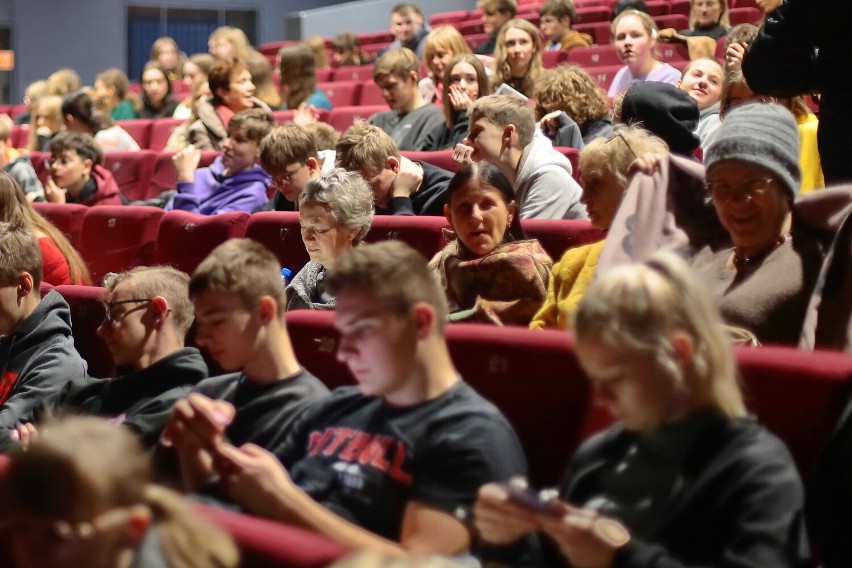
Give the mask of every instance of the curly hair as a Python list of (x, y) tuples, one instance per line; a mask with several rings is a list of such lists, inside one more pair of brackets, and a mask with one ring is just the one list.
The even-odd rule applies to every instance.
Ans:
[(332, 172), (317, 179), (310, 180), (299, 197), (300, 207), (309, 201), (327, 206), (336, 221), (348, 229), (358, 229), (359, 233), (354, 240), (353, 245), (358, 245), (366, 236), (370, 229), (374, 213), (374, 200), (373, 191), (367, 183), (359, 174), (336, 167)]
[(609, 107), (605, 93), (594, 78), (581, 66), (574, 64), (563, 64), (553, 69), (545, 70), (537, 81), (535, 94), (536, 104), (535, 108), (537, 121), (548, 113), (558, 110), (562, 110), (582, 128), (587, 122), (598, 120), (609, 114)]

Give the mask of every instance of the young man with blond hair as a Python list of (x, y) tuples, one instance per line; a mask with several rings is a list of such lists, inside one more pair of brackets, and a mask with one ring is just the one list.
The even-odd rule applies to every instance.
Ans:
[(419, 88), (420, 71), (420, 62), (412, 51), (405, 48), (389, 50), (378, 58), (373, 67), (373, 77), (390, 109), (386, 111), (377, 113), (370, 117), (368, 122), (388, 133), (398, 148), (404, 151), (418, 151), (422, 149), (430, 132), (437, 126), (444, 123), (443, 111), (435, 105), (424, 101)]
[(520, 218), (588, 219), (585, 208), (580, 201), (582, 190), (572, 176), (572, 165), (566, 157), (554, 149), (550, 141), (536, 129), (535, 119), (532, 108), (518, 98), (510, 96), (492, 95), (477, 99), (470, 110), (469, 132), (467, 138), (456, 147), (453, 158), (458, 164), (484, 160), (498, 167), (513, 185), (520, 212)]
[(400, 151), (390, 136), (377, 127), (358, 120), (340, 136), (336, 148), (336, 160), (337, 166), (360, 174), (372, 188), (374, 196), (377, 214), (412, 215), (443, 215), (446, 190), (452, 176), (450, 172), (427, 163), (418, 163), (401, 156)]
[(443, 291), (420, 254), (396, 240), (372, 245), (362, 245), (343, 254), (328, 273), (325, 283), (337, 299), (334, 324), (340, 334), (337, 357), (348, 365), (359, 386), (341, 388), (306, 412), (272, 453), (250, 444), (238, 448), (220, 437), (210, 440), (218, 453), (215, 463), (224, 491), (247, 511), (313, 530), (351, 550), (371, 550), (394, 556), (421, 555), (461, 555), (471, 548), (472, 536), (463, 519), (481, 484), (488, 480), (503, 481), (526, 472), (524, 455), (512, 428), (502, 414), (461, 379), (453, 365), (444, 334), (448, 309)]
[(485, 33), (489, 34), (489, 39), (485, 42), (474, 48), (473, 52), (478, 55), (492, 55), (496, 47), (496, 38), (505, 23), (517, 16), (517, 4), (516, 0), (478, 0), (476, 7), (481, 11), (482, 15), (483, 25)]
[[(280, 277), (280, 266), (274, 255), (259, 243), (248, 239), (231, 239), (220, 245), (199, 265), (189, 281), (189, 295), (194, 304), (197, 327), (196, 341), (228, 374), (212, 377), (199, 383), (187, 398), (177, 403), (162, 438), (164, 445), (176, 448), (185, 490), (196, 491), (214, 476), (212, 448), (208, 438), (213, 434), (225, 436), (235, 444), (252, 443), (265, 448), (272, 447), (293, 424), (295, 419), (308, 405), (325, 397), (329, 391), (319, 380), (301, 366), (296, 358), (285, 322), (286, 296)], [(225, 414), (217, 410), (216, 400), (227, 401)]]

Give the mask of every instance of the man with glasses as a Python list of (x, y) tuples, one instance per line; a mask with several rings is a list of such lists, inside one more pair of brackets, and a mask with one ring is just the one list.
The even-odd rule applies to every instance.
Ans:
[(87, 366), (75, 349), (71, 332), (69, 307), (61, 295), (52, 290), (41, 298), (42, 261), (37, 239), (22, 223), (0, 223), (0, 451), (7, 451), (15, 447), (9, 433), (19, 421), (32, 420), (33, 410), (49, 398), (57, 394), (68, 380), (85, 375)]
[[(185, 337), (193, 319), (193, 308), (188, 296), (189, 275), (169, 267), (138, 267), (127, 272), (109, 275), (106, 280), (104, 321), (98, 329), (98, 335), (103, 338), (118, 368), (127, 372), (111, 380), (98, 379), (80, 374), (65, 385), (58, 396), (41, 405), (34, 414), (36, 419), (63, 412), (109, 417), (116, 425), (124, 425), (137, 434), (145, 447), (154, 447), (176, 401), (187, 395), (194, 385), (208, 376), (208, 369), (199, 351), (184, 344)], [(34, 424), (25, 423), (18, 426), (11, 434), (25, 446), (38, 434)]]

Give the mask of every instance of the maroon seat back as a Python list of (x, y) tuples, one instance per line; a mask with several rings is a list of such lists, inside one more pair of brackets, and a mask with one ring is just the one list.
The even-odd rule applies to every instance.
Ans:
[[(177, 188), (177, 173), (172, 161), (175, 152), (157, 152), (155, 158), (152, 175), (147, 192), (147, 198), (153, 197), (164, 191), (173, 190)], [(217, 151), (209, 150), (207, 151), (202, 151), (200, 161), (198, 167), (209, 167), (220, 153)]]
[(336, 81), (332, 82), (317, 83), (317, 87), (325, 93), (334, 107), (343, 106), (353, 106), (359, 103), (362, 83), (357, 81)]
[(372, 82), (373, 78), (373, 67), (372, 63), (367, 65), (339, 67), (334, 70), (333, 79), (335, 82), (342, 81), (357, 81), (363, 83)]
[(99, 283), (106, 273), (124, 271), (137, 266), (150, 264), (163, 210), (156, 207), (136, 206), (132, 207), (120, 206), (98, 206), (87, 211), (83, 223), (80, 240), (80, 251), (91, 271), (93, 282)]
[(80, 354), (88, 362), (88, 373), (93, 376), (103, 378), (115, 376), (115, 367), (111, 355), (104, 342), (97, 334), (97, 329), (103, 321), (105, 310), (103, 302), (105, 289), (95, 286), (62, 285), (55, 287), (55, 291), (61, 294), (69, 305), (71, 312), (71, 320), (75, 347)]
[(608, 22), (590, 22), (592, 23), (579, 24), (572, 26), (578, 31), (591, 35), (594, 39), (596, 44), (602, 45), (610, 43), (612, 33), (611, 32), (611, 24)]
[(653, 18), (659, 29), (673, 28), (677, 30), (687, 29), (689, 26), (689, 21), (687, 16), (674, 12), (668, 15), (658, 16)]
[(245, 232), (245, 236), (261, 243), (274, 253), (283, 267), (290, 269), (293, 276), (310, 260), (301, 237), (298, 212), (282, 212), (262, 212), (253, 214), (249, 220)]
[(537, 239), (556, 263), (567, 250), (603, 240), (606, 235), (605, 231), (594, 229), (589, 221), (577, 220), (531, 219), (522, 219), (521, 224), (522, 228), (528, 237)]
[(384, 111), (389, 109), (382, 100), (382, 104), (375, 104), (369, 105), (363, 102), (360, 106), (340, 107), (335, 107), (330, 113), (328, 117), (328, 122), (336, 131), (343, 132), (357, 120), (361, 119), (366, 120), (375, 113)]
[(191, 274), (213, 249), (230, 238), (238, 238), (244, 235), (246, 225), (250, 215), (244, 212), (233, 212), (210, 216), (206, 216), (182, 211), (174, 210), (165, 213), (160, 222), (154, 254), (153, 263), (170, 265), (189, 274)]
[(551, 69), (568, 60), (569, 58), (568, 52), (560, 50), (542, 51), (542, 64), (544, 68)]
[(460, 166), (452, 160), (453, 150), (440, 150), (438, 151), (401, 151), (402, 155), (414, 161), (427, 163), (435, 166), (450, 172), (457, 172)]
[(609, 89), (609, 87), (612, 83), (617, 72), (621, 69), (622, 65), (609, 65), (603, 66), (591, 67), (587, 69), (588, 73), (596, 80), (605, 91)]
[(571, 162), (572, 168), (572, 176), (578, 183), (580, 178), (579, 163), (579, 151), (572, 147), (555, 146), (555, 149), (564, 155)]
[(141, 150), (139, 151), (126, 151), (105, 152), (104, 157), (104, 167), (112, 173), (123, 195), (131, 200), (146, 199), (151, 183), (157, 154), (149, 150)]
[(582, 8), (578, 8), (576, 11), (576, 19), (574, 20), (577, 24), (581, 24), (597, 22), (609, 22), (612, 12), (610, 7), (604, 6), (592, 6), (594, 7)]
[(382, 94), (381, 89), (376, 83), (369, 81), (371, 82), (363, 83), (359, 99), (359, 105), (363, 106), (367, 105), (378, 106), (386, 106), (386, 102)]
[(80, 237), (85, 215), (89, 207), (80, 204), (62, 203), (36, 202), (32, 204), (36, 210), (60, 230), (69, 240), (72, 245), (78, 250), (80, 249)]
[(287, 326), (297, 357), (301, 364), (321, 380), (329, 389), (356, 384), (355, 380), (344, 363), (340, 362), (336, 357), (339, 339), (339, 335), (333, 325), (334, 319), (334, 311), (304, 310), (295, 310), (286, 313)]
[(159, 152), (163, 150), (176, 128), (185, 122), (179, 119), (165, 118), (154, 121), (151, 127), (149, 143), (148, 148), (154, 151)]
[(371, 243), (392, 240), (398, 240), (407, 244), (419, 252), (428, 260), (443, 248), (446, 243), (442, 231), (448, 224), (446, 218), (437, 216), (407, 216), (379, 215), (374, 217), (371, 228), (364, 241)]
[(614, 45), (610, 44), (603, 44), (584, 47), (575, 48), (566, 53), (569, 62), (577, 64), (585, 68), (610, 65), (622, 65)]
[(155, 121), (151, 119), (135, 119), (133, 120), (125, 120), (117, 121), (115, 122), (130, 134), (137, 143), (141, 149), (145, 149), (149, 148), (149, 144), (152, 126)]

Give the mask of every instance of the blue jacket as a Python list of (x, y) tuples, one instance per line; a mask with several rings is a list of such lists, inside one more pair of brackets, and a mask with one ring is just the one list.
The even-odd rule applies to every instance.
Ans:
[(165, 210), (178, 209), (206, 215), (213, 215), (226, 212), (243, 211), (250, 213), (268, 201), (267, 191), (271, 183), (271, 177), (258, 165), (227, 178), (223, 173), (224, 166), (219, 156), (210, 167), (197, 169), (194, 176), (194, 182), (177, 182), (177, 193), (166, 206)]

